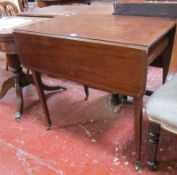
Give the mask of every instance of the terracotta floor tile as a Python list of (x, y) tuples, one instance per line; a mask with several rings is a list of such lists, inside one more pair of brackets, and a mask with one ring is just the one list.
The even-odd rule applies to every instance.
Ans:
[[(160, 150), (158, 156), (161, 161), (160, 168), (156, 173), (152, 172), (147, 169), (146, 162), (148, 154), (147, 143), (147, 115), (143, 116), (143, 154), (142, 169), (138, 172), (134, 172), (134, 160), (135, 154), (133, 124), (132, 99), (129, 97), (129, 103), (115, 107), (110, 104), (110, 94), (106, 92), (90, 89), (90, 96), (88, 101), (84, 101), (84, 95), (83, 86), (79, 84), (64, 80), (56, 80), (48, 77), (44, 77), (44, 81), (49, 84), (59, 84), (68, 87), (67, 91), (58, 93), (47, 93), (47, 100), (53, 124), (51, 131), (46, 131), (46, 123), (38, 97), (35, 88), (31, 85), (23, 90), (25, 103), (23, 116), (18, 124), (14, 119), (16, 108), (16, 99), (14, 89), (10, 90), (6, 96), (0, 100), (0, 175), (56, 175), (125, 175), (144, 174), (142, 175), (157, 174), (161, 175), (170, 174), (177, 174), (177, 147), (176, 143), (177, 139), (167, 133), (163, 132), (161, 137)], [(150, 68), (148, 78), (148, 88), (155, 89), (161, 85), (161, 69)], [(0, 84), (12, 74), (5, 71), (5, 63), (3, 59), (0, 59)], [(144, 97), (144, 103), (147, 101), (148, 97)]]

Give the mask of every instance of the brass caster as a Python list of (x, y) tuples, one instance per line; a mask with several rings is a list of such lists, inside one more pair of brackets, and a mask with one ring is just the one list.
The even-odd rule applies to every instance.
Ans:
[(47, 131), (51, 130), (52, 126), (53, 125), (49, 124), (48, 125), (46, 129)]
[(149, 169), (153, 171), (157, 170), (157, 161), (152, 161), (148, 160), (147, 162)]
[(140, 170), (141, 166), (141, 162), (139, 161), (135, 161), (135, 170), (138, 171)]

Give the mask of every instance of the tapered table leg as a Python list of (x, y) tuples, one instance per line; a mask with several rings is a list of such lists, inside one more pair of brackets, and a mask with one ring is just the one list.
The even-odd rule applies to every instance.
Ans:
[(142, 129), (142, 108), (143, 96), (139, 97), (134, 97), (134, 127), (135, 137), (136, 157), (135, 166), (135, 170), (139, 170), (141, 166), (141, 145)]
[(50, 117), (48, 108), (47, 104), (46, 99), (43, 88), (42, 89), (43, 84), (42, 86), (41, 74), (34, 71), (32, 71), (33, 78), (36, 86), (37, 91), (39, 96), (40, 102), (42, 104), (42, 108), (46, 118), (47, 122), (47, 130), (51, 129), (51, 125), (52, 125)]
[(86, 97), (85, 95), (85, 100), (87, 100), (89, 96), (89, 87), (86, 85), (84, 85), (84, 89), (85, 93)]

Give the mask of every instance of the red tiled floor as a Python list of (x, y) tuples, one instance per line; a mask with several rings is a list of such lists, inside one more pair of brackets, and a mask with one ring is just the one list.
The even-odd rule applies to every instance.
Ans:
[[(14, 89), (10, 90), (6, 96), (0, 100), (0, 175), (53, 175), (57, 174), (62, 175), (122, 175), (142, 174), (144, 175), (155, 174), (177, 174), (177, 162), (176, 143), (177, 139), (167, 133), (163, 132), (161, 137), (160, 150), (158, 156), (161, 162), (159, 171), (155, 172), (148, 171), (146, 164), (148, 154), (147, 143), (147, 117), (144, 113), (143, 124), (143, 154), (142, 169), (138, 172), (134, 172), (134, 160), (135, 154), (134, 147), (133, 116), (131, 98), (128, 99), (130, 103), (116, 107), (111, 106), (110, 101), (110, 94), (106, 92), (90, 89), (90, 96), (88, 101), (84, 101), (84, 91), (81, 85), (69, 81), (61, 80), (56, 80), (49, 78), (44, 79), (49, 84), (58, 84), (66, 86), (68, 90), (64, 92), (56, 93), (47, 93), (48, 103), (53, 124), (52, 131), (45, 131), (46, 122), (35, 89), (32, 85), (24, 88), (24, 99), (25, 103), (23, 116), (19, 124), (13, 119), (16, 111), (16, 101)], [(160, 85), (161, 81), (160, 77), (161, 73), (160, 69), (151, 68), (149, 76), (148, 88), (155, 89)], [(11, 74), (5, 71), (5, 64), (4, 59), (0, 59), (0, 84)], [(145, 103), (148, 97), (144, 97)]]

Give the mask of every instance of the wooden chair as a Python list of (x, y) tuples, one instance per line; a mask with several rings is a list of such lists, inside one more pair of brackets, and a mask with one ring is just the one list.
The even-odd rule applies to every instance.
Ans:
[(19, 11), (17, 7), (13, 2), (7, 1), (2, 1), (4, 2), (0, 2), (0, 11), (3, 17), (4, 16), (13, 16), (17, 15), (18, 12), (19, 14)]
[(24, 12), (25, 11), (29, 9), (28, 2), (28, 0), (18, 0), (19, 7), (20, 11)]
[[(71, 0), (37, 0), (37, 4), (39, 8), (40, 6), (40, 8), (52, 5), (59, 5), (69, 3), (70, 1)], [(84, 3), (88, 5), (90, 5), (92, 0), (83, 0)], [(75, 2), (73, 1), (71, 1), (71, 2)]]
[(164, 84), (161, 88), (154, 92), (154, 94), (150, 97), (148, 102), (146, 106), (146, 111), (148, 115), (149, 121), (149, 143), (151, 146), (150, 152), (150, 156), (148, 161), (148, 165), (153, 169), (157, 167), (157, 160), (156, 158), (158, 145), (159, 143), (160, 132), (160, 128), (162, 128), (166, 130), (175, 134), (177, 134), (177, 73), (170, 81)]
[[(18, 8), (17, 7), (13, 2), (7, 1), (4, 1), (0, 2), (0, 12), (2, 16), (16, 16), (19, 12)], [(19, 0), (18, 3), (19, 1), (19, 6), (22, 11), (24, 11), (25, 5), (24, 1), (25, 3), (26, 1), (24, 0)], [(6, 71), (8, 71), (8, 62), (6, 62)], [(29, 73), (29, 70), (27, 70), (27, 73)]]
[(151, 146), (151, 148), (150, 157), (148, 161), (148, 165), (153, 169), (157, 167), (157, 160), (156, 158), (158, 145), (159, 143), (160, 132), (160, 128), (163, 128), (173, 133), (177, 134), (177, 32), (176, 30), (174, 42), (173, 46), (172, 57), (169, 68), (168, 77), (166, 78), (171, 80), (167, 82), (161, 87), (161, 88), (154, 92), (154, 94), (150, 97), (148, 102), (146, 106), (146, 111), (148, 115), (149, 121), (149, 142)]

